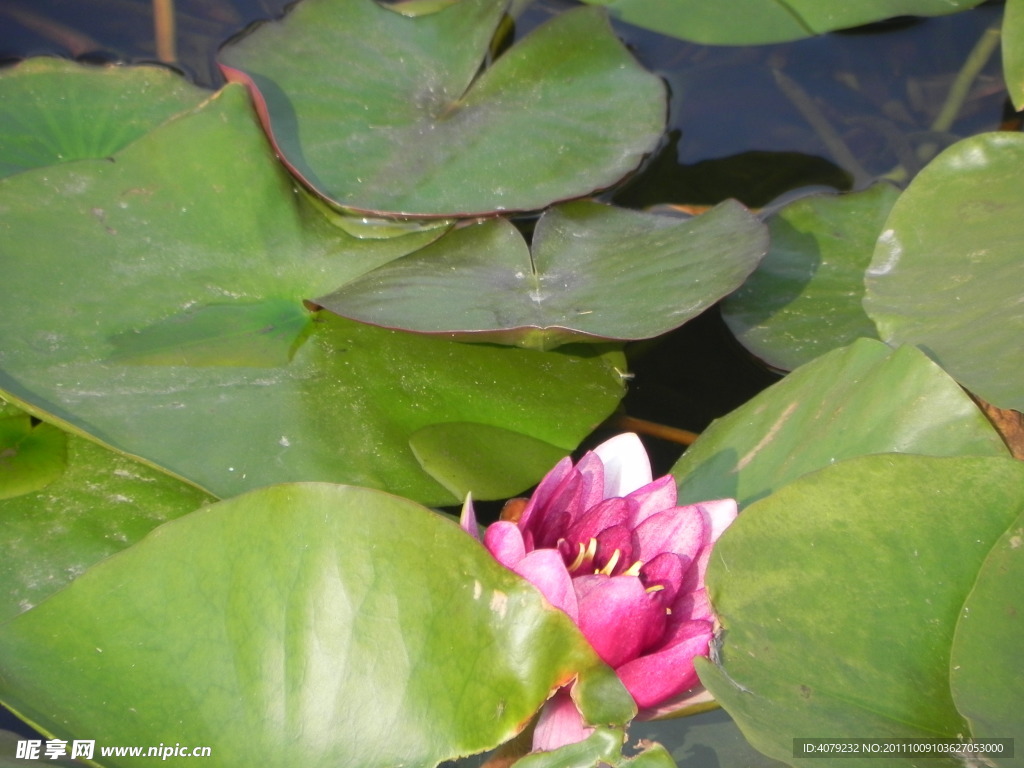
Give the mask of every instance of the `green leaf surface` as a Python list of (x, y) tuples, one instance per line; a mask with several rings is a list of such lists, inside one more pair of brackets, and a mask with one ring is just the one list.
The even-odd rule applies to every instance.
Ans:
[(833, 349), (844, 346), (861, 337), (877, 337), (876, 328), (863, 310), (864, 274), (871, 261), (875, 243), (899, 191), (892, 185), (880, 184), (864, 191), (845, 195), (815, 195), (792, 202), (768, 220), (771, 248), (749, 279), (722, 303), (722, 316), (744, 347), (773, 367), (789, 371)]
[[(214, 765), (308, 766), (432, 766), (441, 760), (489, 749), (517, 733), (554, 688), (575, 678), (598, 681), (604, 702), (579, 694), (584, 717), (613, 714), (618, 725), (632, 716), (636, 707), (609, 667), (602, 664), (568, 617), (545, 602), (535, 588), (503, 567), (457, 525), (409, 501), (368, 489), (312, 483), (273, 486), (207, 507), (165, 525), (139, 543), (95, 567), (43, 604), (0, 626), (0, 699), (48, 733), (96, 739), (99, 744), (151, 744), (161, 742), (211, 746)], [(106, 766), (134, 765), (133, 758), (108, 758)], [(194, 758), (170, 757), (165, 766), (193, 764)]]
[[(65, 434), (55, 426), (43, 423), (33, 429), (33, 433), (44, 431), (59, 450), (59, 466), (46, 485), (30, 489), (12, 498), (0, 498), (0, 622), (28, 609), (59, 590), (95, 564), (135, 543), (155, 527), (213, 500), (210, 496), (187, 484), (80, 437)], [(34, 467), (10, 466), (11, 482), (28, 486), (23, 477), (34, 478)]]
[[(718, 664), (700, 658), (697, 666), (703, 682), (737, 721), (750, 742), (764, 753), (795, 766), (805, 762), (792, 756), (793, 738), (866, 735), (872, 738), (953, 738), (971, 733), (954, 704), (950, 689), (950, 651), (961, 608), (993, 545), (1024, 508), (1024, 464), (1008, 458), (885, 455), (854, 458), (803, 477), (746, 509), (717, 543), (707, 575), (709, 593), (722, 626)], [(874, 766), (878, 758), (815, 759), (821, 766)], [(959, 760), (928, 759), (928, 766), (959, 766)], [(1019, 665), (1016, 657), (1002, 674), (1014, 674)]]
[(0, 501), (42, 489), (61, 476), (66, 466), (66, 437), (60, 429), (45, 423), (33, 424), (27, 414), (7, 416), (0, 416)]
[(123, 332), (110, 338), (114, 351), (109, 358), (111, 362), (148, 365), (273, 367), (287, 365), (297, 344), (310, 325), (312, 317), (300, 303), (285, 299), (270, 299), (264, 302), (215, 304), (189, 309), (141, 329)]
[[(1019, 745), (1024, 737), (1024, 672), (1020, 664), (1020, 653), (1024, 645), (1024, 511), (995, 544), (981, 568), (978, 578), (964, 604), (954, 639), (950, 664), (953, 698), (961, 714), (970, 722), (972, 733), (979, 738), (1016, 738)], [(1013, 761), (1000, 761), (1000, 765), (1024, 765), (1024, 756), (1018, 751)]]
[[(409, 440), (409, 445), (421, 466), (456, 498), (464, 498), (468, 492), (479, 498), (499, 498), (507, 488), (516, 487), (526, 489), (567, 455), (568, 451), (512, 430), (478, 424), (457, 422), (430, 425), (413, 433)], [(516, 461), (509, 463), (507, 456), (514, 456)]]
[(701, 216), (683, 220), (611, 207), (591, 202), (567, 203), (548, 210), (536, 225), (531, 248), (508, 221), (497, 219), (454, 230), (430, 246), (380, 267), (315, 302), (345, 317), (380, 326), (544, 349), (573, 341), (629, 340), (651, 338), (678, 327), (736, 288), (750, 274), (767, 248), (767, 233), (758, 220), (739, 204), (729, 200)]
[(736, 410), (713, 423), (686, 452), (672, 470), (679, 486), (680, 503), (719, 498), (735, 498), (742, 507), (777, 490), (800, 476), (842, 460), (866, 454), (894, 452), (949, 456), (967, 455), (1006, 456), (1007, 451), (999, 436), (968, 396), (944, 372), (913, 347), (892, 350), (877, 340), (862, 339), (847, 347), (832, 351), (801, 367)]
[[(108, 161), (83, 161), (27, 172), (0, 181), (0, 280), (6, 295), (0, 314), (0, 390), (37, 415), (177, 474), (223, 498), (275, 481), (324, 480), (386, 488), (427, 503), (459, 502), (420, 466), (408, 443), (412, 434), (433, 424), (474, 423), (518, 433), (569, 451), (613, 410), (623, 392), (621, 351), (589, 349), (547, 353), (466, 344), (371, 328), (320, 312), (306, 333), (302, 300), (322, 294), (387, 261), (425, 245), (441, 233), (429, 230), (381, 239), (351, 237), (320, 214), (276, 161), (239, 85), (226, 87), (197, 111), (164, 124)], [(506, 497), (524, 489), (490, 484)]]
[(220, 61), (228, 78), (250, 84), (269, 133), (288, 166), (321, 195), (348, 209), (416, 215), (452, 215), (540, 209), (554, 201), (581, 196), (610, 185), (635, 168), (658, 143), (666, 119), (666, 93), (660, 79), (642, 69), (614, 36), (605, 17), (591, 8), (561, 14), (523, 39), (478, 75), (506, 3), (502, 0), (464, 0), (436, 13), (409, 19), (370, 0), (305, 0), (280, 21), (267, 24), (221, 50)]
[(935, 16), (952, 13), (978, 5), (983, 0), (732, 0), (728, 3), (709, 2), (705, 0), (583, 0), (588, 3), (606, 6), (615, 18), (661, 33), (700, 43), (714, 45), (753, 45), (788, 41), (905, 15)]
[(1024, 109), (1024, 2), (1020, 0), (1006, 0), (1001, 31), (1001, 43), (1003, 75), (1010, 99), (1018, 110)]
[(1019, 182), (1024, 166), (1024, 136), (1013, 133), (988, 133), (965, 139), (947, 149), (920, 172), (895, 204), (877, 244), (866, 280), (865, 310), (877, 325), (880, 337), (891, 344), (916, 344), (969, 390), (999, 408), (1024, 410), (1024, 281), (1024, 250), (1020, 222), (1024, 214), (1024, 190)]
[(586, 740), (564, 746), (552, 751), (529, 754), (514, 763), (514, 768), (597, 768), (605, 765), (618, 766), (622, 748), (624, 735), (622, 731), (608, 728), (597, 728)]
[(194, 86), (171, 69), (153, 66), (85, 66), (61, 59), (39, 57), (26, 60), (0, 74), (0, 177), (28, 169), (81, 159), (108, 157), (178, 113), (193, 108), (210, 95), (208, 91)]

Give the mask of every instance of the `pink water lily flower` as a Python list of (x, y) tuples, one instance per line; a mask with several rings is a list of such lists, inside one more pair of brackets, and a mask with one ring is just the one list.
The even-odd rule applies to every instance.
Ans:
[[(714, 619), (704, 586), (704, 576), (713, 544), (737, 515), (736, 501), (727, 499), (676, 507), (676, 485), (671, 475), (653, 481), (647, 453), (635, 433), (615, 436), (587, 454), (576, 464), (566, 457), (547, 474), (529, 500), (511, 500), (499, 520), (487, 528), (482, 542), (496, 559), (537, 586), (551, 604), (569, 614), (604, 662), (613, 668), (638, 705), (640, 718), (657, 717), (711, 698), (700, 685), (692, 659), (708, 654)], [(561, 689), (543, 706), (534, 734), (533, 748), (547, 750), (584, 739), (589, 733), (567, 689)], [(463, 527), (476, 537), (477, 526), (471, 503), (468, 499), (462, 517)]]

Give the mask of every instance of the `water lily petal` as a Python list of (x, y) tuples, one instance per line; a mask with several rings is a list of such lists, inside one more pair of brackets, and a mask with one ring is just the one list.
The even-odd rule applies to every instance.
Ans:
[(637, 525), (658, 512), (674, 508), (677, 500), (677, 490), (674, 479), (671, 475), (666, 475), (630, 493), (628, 498), (636, 504), (632, 524)]
[(714, 542), (735, 519), (738, 513), (737, 502), (733, 499), (721, 499), (711, 501), (701, 502), (696, 505), (702, 510), (710, 524), (710, 541)]
[(695, 578), (696, 582), (692, 588), (702, 586), (714, 543), (737, 516), (737, 506), (735, 500), (728, 499), (705, 502), (694, 505), (701, 509), (709, 526), (710, 536), (696, 559)]
[(592, 538), (597, 538), (602, 531), (617, 526), (626, 526), (631, 518), (631, 504), (624, 498), (609, 498), (601, 501), (584, 512), (570, 525), (563, 535), (571, 543), (579, 542), (585, 545)]
[(475, 515), (475, 511), (472, 502), (471, 493), (467, 493), (461, 512), (460, 519), (460, 526), (468, 533), (480, 541), (479, 528)]
[(604, 442), (592, 451), (602, 460), (604, 467), (604, 497), (625, 496), (651, 482), (652, 474), (647, 452), (636, 433), (623, 433)]
[(696, 559), (707, 541), (708, 522), (700, 508), (696, 505), (678, 507), (660, 512), (648, 518), (636, 527), (635, 538), (639, 559), (648, 562), (661, 553), (667, 551), (673, 552), (690, 562)]
[(640, 568), (640, 579), (648, 591), (656, 587), (662, 587), (656, 595), (665, 607), (671, 607), (675, 613), (677, 599), (686, 569), (689, 563), (672, 551), (659, 554)]
[(522, 513), (519, 522), (520, 527), (525, 531), (530, 528), (531, 519), (536, 512), (546, 507), (558, 489), (574, 471), (572, 459), (567, 456), (561, 460), (548, 472), (535, 489)]
[(664, 609), (650, 598), (639, 578), (632, 576), (582, 576), (573, 580), (579, 602), (579, 627), (601, 659), (611, 666), (616, 667), (637, 656), (664, 633), (667, 619)]
[(578, 603), (572, 580), (559, 553), (555, 550), (541, 549), (529, 553), (516, 564), (512, 569), (539, 589), (544, 596), (553, 606), (562, 610), (578, 625), (579, 615)]
[(686, 621), (678, 626), (668, 646), (656, 652), (636, 658), (616, 668), (617, 674), (641, 710), (656, 706), (668, 699), (692, 688), (699, 682), (693, 663), (694, 657), (706, 655), (712, 635), (712, 624), (705, 621)]
[(584, 740), (593, 732), (594, 728), (585, 726), (581, 714), (566, 689), (562, 687), (545, 704), (540, 712), (533, 736), (533, 751), (547, 751)]
[(632, 530), (624, 524), (605, 529), (597, 537), (597, 556), (594, 562), (594, 569), (610, 575), (619, 575), (634, 564), (634, 551)]
[(526, 549), (522, 534), (517, 525), (507, 521), (497, 521), (488, 527), (484, 536), (484, 545), (495, 558), (506, 567), (513, 568), (526, 556)]

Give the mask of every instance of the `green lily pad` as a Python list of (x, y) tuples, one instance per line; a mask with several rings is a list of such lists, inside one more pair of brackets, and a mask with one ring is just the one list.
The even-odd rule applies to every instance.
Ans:
[(866, 279), (865, 310), (876, 324), (881, 338), (892, 344), (916, 344), (964, 386), (998, 408), (1024, 410), (1024, 285), (1024, 251), (1019, 221), (1024, 214), (1024, 192), (1018, 180), (1024, 167), (1024, 136), (1013, 133), (991, 133), (970, 137), (948, 148), (920, 172), (894, 205), (877, 245)]
[(21, 613), (56, 592), (97, 563), (135, 543), (155, 527), (213, 500), (210, 496), (192, 486), (75, 435), (68, 435), (53, 425), (38, 424), (31, 433), (46, 432), (47, 462), (55, 465), (45, 484), (30, 483), (37, 478), (36, 467), (4, 466), (0, 460), (0, 475), (10, 472), (5, 482), (27, 489), (18, 495), (4, 499), (0, 493), (0, 622)]
[(153, 66), (87, 66), (60, 59), (40, 57), (26, 60), (0, 74), (0, 177), (28, 169), (81, 159), (108, 157), (180, 112), (194, 108), (211, 94), (195, 86), (170, 69)]
[(698, 217), (686, 220), (625, 210), (589, 202), (567, 203), (548, 210), (536, 225), (531, 249), (511, 224), (499, 218), (456, 230), (422, 250), (384, 265), (315, 302), (343, 316), (379, 326), (543, 349), (574, 341), (648, 339), (678, 327), (739, 286), (754, 268), (768, 247), (765, 227), (740, 204), (729, 201)]
[(681, 503), (718, 498), (735, 498), (742, 507), (773, 492), (802, 475), (846, 459), (866, 454), (894, 452), (949, 456), (968, 455), (1007, 456), (1007, 450), (998, 434), (962, 389), (919, 351), (909, 347), (893, 350), (876, 340), (862, 339), (849, 346), (828, 353), (799, 368), (739, 408), (713, 423), (690, 447), (671, 471), (678, 482)]
[[(277, 766), (434, 766), (438, 761), (491, 748), (519, 731), (554, 688), (577, 678), (580, 711), (595, 724), (620, 725), (635, 714), (635, 705), (613, 672), (601, 662), (569, 618), (546, 603), (534, 587), (503, 567), (457, 525), (410, 501), (367, 489), (312, 483), (269, 487), (207, 507), (164, 525), (136, 545), (91, 569), (58, 594), (0, 627), (0, 700), (45, 732), (64, 738), (94, 738), (99, 745), (174, 743), (209, 746), (215, 764)], [(102, 761), (113, 768), (135, 764), (137, 758), (110, 758)], [(194, 764), (194, 758), (171, 756), (164, 765)]]
[[(953, 697), (958, 709), (970, 723), (973, 734), (981, 738), (1023, 738), (1024, 734), (1024, 675), (1019, 662), (1020, 649), (1024, 646), (1024, 511), (996, 543), (981, 568), (978, 578), (964, 604), (954, 639), (950, 664)], [(1017, 752), (1015, 764), (1021, 764), (1022, 756)]]
[[(302, 303), (437, 238), (441, 230), (426, 230), (395, 237), (354, 238), (325, 218), (275, 160), (241, 87), (232, 84), (195, 111), (164, 124), (116, 155), (116, 162), (82, 161), (26, 172), (0, 181), (0, 283), (6, 292), (0, 315), (0, 388), (37, 415), (178, 475), (222, 498), (277, 481), (322, 480), (382, 487), (431, 504), (460, 502), (421, 467), (409, 445), (410, 435), (433, 424), (475, 423), (521, 434), (569, 452), (614, 409), (623, 392), (621, 351), (608, 349), (546, 353), (466, 344), (371, 328), (322, 313), (311, 317)], [(524, 490), (492, 483), (502, 497)]]
[(272, 299), (262, 302), (217, 304), (186, 310), (177, 315), (160, 320), (146, 328), (119, 333), (109, 339), (115, 350), (108, 359), (113, 362), (154, 365), (198, 366), (207, 365), (263, 367), (283, 366), (289, 362), (300, 339), (310, 327), (312, 316), (297, 302), (284, 299)]
[(220, 61), (227, 78), (249, 84), (267, 129), (287, 166), (321, 195), (346, 208), (395, 214), (452, 216), (542, 208), (554, 201), (581, 196), (616, 183), (656, 147), (666, 120), (666, 92), (660, 79), (642, 69), (615, 37), (602, 13), (584, 8), (561, 14), (516, 44), (479, 75), (506, 0), (464, 0), (436, 13), (409, 18), (369, 0), (305, 0), (280, 21), (266, 24), (220, 51)]
[[(708, 591), (723, 627), (718, 662), (698, 659), (700, 679), (739, 724), (748, 740), (763, 753), (794, 766), (806, 762), (792, 755), (794, 737), (954, 738), (971, 734), (950, 693), (950, 651), (963, 604), (993, 546), (1024, 508), (1024, 463), (1007, 458), (883, 455), (855, 458), (805, 476), (746, 509), (717, 543), (707, 574)], [(875, 757), (848, 757), (823, 764), (867, 767), (884, 762)], [(928, 759), (928, 766), (961, 766), (960, 760)], [(1001, 674), (1015, 675), (1020, 664), (1017, 653)]]
[(42, 489), (61, 476), (66, 466), (66, 441), (64, 433), (59, 429), (43, 422), (33, 425), (28, 414), (0, 416), (0, 501)]
[(1024, 3), (1019, 0), (1007, 0), (1004, 11), (1001, 35), (1002, 66), (1009, 96), (1017, 110), (1024, 109)]
[(617, 19), (667, 35), (709, 45), (754, 45), (795, 40), (840, 29), (849, 28), (904, 15), (937, 16), (964, 10), (978, 5), (982, 0), (734, 0), (728, 3), (718, 3), (705, 0), (582, 0), (588, 3), (606, 6)]
[[(511, 430), (471, 423), (448, 423), (430, 425), (413, 433), (409, 439), (409, 445), (423, 469), (457, 498), (464, 498), (468, 492), (479, 498), (500, 498), (505, 489), (512, 487), (527, 488), (568, 454), (566, 450)], [(514, 463), (507, 462), (508, 455), (517, 457)]]
[(727, 325), (747, 349), (773, 367), (789, 371), (831, 350), (849, 344), (861, 337), (877, 337), (876, 328), (863, 310), (864, 274), (870, 264), (876, 240), (900, 191), (892, 185), (880, 184), (864, 191), (845, 195), (818, 195), (799, 199), (768, 219), (771, 248), (750, 278), (722, 303), (722, 315)]

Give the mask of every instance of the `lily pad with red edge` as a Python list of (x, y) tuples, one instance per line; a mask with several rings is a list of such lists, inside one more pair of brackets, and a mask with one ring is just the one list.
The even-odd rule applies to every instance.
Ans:
[(371, 0), (303, 0), (279, 21), (267, 23), (223, 48), (218, 59), (228, 79), (249, 84), (262, 120), (284, 162), (318, 194), (342, 207), (370, 212), (424, 216), (451, 216), (540, 209), (556, 201), (585, 195), (613, 184), (635, 168), (658, 144), (666, 119), (666, 88), (659, 78), (643, 69), (617, 40), (602, 12), (584, 7), (559, 15), (518, 42), (481, 72), (506, 0), (464, 0), (435, 13), (408, 18)]
[(594, 342), (651, 338), (678, 327), (738, 287), (758, 263), (767, 248), (766, 228), (740, 204), (729, 200), (697, 218), (682, 219), (621, 209), (581, 200), (550, 208), (537, 223), (531, 249), (511, 223), (498, 218), (451, 231), (432, 245), (375, 269), (315, 302), (326, 309), (364, 323), (433, 335), (546, 349), (574, 341)]
[[(279, 481), (320, 480), (385, 488), (430, 504), (461, 502), (421, 467), (409, 444), (410, 436), (430, 425), (458, 422), (484, 426), (484, 437), (511, 431), (533, 439), (524, 442), (571, 450), (614, 409), (623, 392), (624, 359), (619, 349), (550, 353), (467, 344), (368, 327), (324, 312), (314, 316), (302, 303), (437, 238), (440, 229), (378, 239), (352, 237), (329, 221), (276, 161), (241, 86), (229, 85), (195, 110), (167, 122), (119, 152), (115, 162), (87, 159), (0, 178), (0, 283), (6, 290), (0, 321), (0, 388), (49, 421), (182, 477), (221, 498)], [(488, 487), (499, 497), (515, 495), (540, 477), (531, 479), (515, 473), (497, 473)], [(519, 457), (502, 452), (499, 438), (487, 452), (518, 466)], [(501, 476), (514, 478), (516, 484), (500, 486)]]

